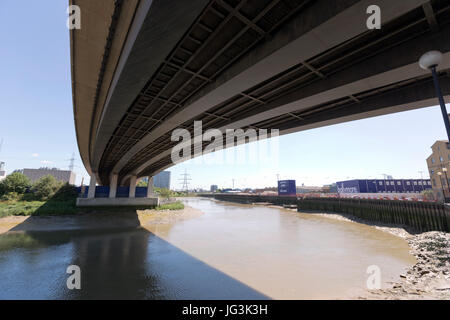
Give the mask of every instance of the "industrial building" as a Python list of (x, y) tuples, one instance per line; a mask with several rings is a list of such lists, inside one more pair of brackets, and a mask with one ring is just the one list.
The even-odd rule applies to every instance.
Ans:
[(442, 199), (444, 193), (446, 198), (450, 197), (449, 187), (450, 189), (448, 174), (448, 170), (450, 167), (450, 151), (448, 148), (448, 141), (444, 140), (439, 140), (434, 143), (431, 147), (432, 153), (426, 160), (431, 180), (432, 188), (434, 194), (436, 199)]
[(73, 171), (67, 170), (62, 170), (55, 168), (49, 168), (29, 169), (28, 168), (21, 170), (16, 171), (22, 173), (30, 179), (33, 183), (43, 177), (47, 175), (53, 176), (56, 180), (71, 184), (75, 184), (76, 175)]
[(372, 179), (370, 180), (353, 180), (337, 182), (337, 189), (339, 194), (381, 194), (379, 193), (388, 194), (418, 194), (427, 189), (431, 189), (431, 181), (428, 179), (396, 179), (384, 180)]
[(171, 172), (169, 171), (163, 171), (154, 176), (154, 187), (170, 189), (170, 184)]
[(210, 192), (216, 192), (218, 190), (218, 186), (216, 185), (211, 185), (210, 188)]

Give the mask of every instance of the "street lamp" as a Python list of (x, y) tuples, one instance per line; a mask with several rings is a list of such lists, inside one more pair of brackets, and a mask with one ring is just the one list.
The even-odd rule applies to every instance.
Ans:
[(444, 186), (442, 180), (442, 172), (437, 172), (438, 175), (440, 180), (441, 186), (443, 196), (443, 200), (445, 203), (445, 195)]
[(435, 88), (439, 101), (447, 133), (449, 143), (450, 141), (450, 123), (447, 112), (444, 99), (442, 94), (437, 73), (437, 69), (438, 65), (442, 62), (443, 58), (442, 53), (438, 51), (431, 51), (424, 54), (419, 60), (419, 64), (422, 69), (429, 70), (432, 72), (433, 79)]
[(446, 179), (446, 185), (449, 192), (450, 192), (450, 188), (448, 180), (447, 172), (447, 168), (445, 167), (443, 167), (442, 170), (444, 172)]

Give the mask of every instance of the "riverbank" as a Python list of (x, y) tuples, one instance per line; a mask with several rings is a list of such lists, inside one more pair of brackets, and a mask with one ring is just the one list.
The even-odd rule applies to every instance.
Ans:
[(308, 213), (308, 214), (327, 218), (369, 225), (375, 228), (389, 233), (406, 240), (410, 248), (410, 253), (416, 258), (417, 263), (407, 270), (405, 274), (400, 275), (401, 281), (391, 284), (391, 288), (369, 291), (365, 294), (355, 297), (357, 299), (398, 299), (402, 300), (409, 299), (442, 299), (446, 300), (450, 299), (450, 234), (448, 233), (435, 231), (422, 233), (415, 233), (411, 230), (406, 230), (403, 226), (395, 225), (387, 225), (377, 224), (348, 215), (317, 213)]
[(105, 208), (86, 213), (59, 215), (31, 216), (9, 216), (0, 218), (0, 234), (8, 232), (54, 231), (75, 230), (110, 229), (141, 227), (158, 224), (165, 224), (185, 219), (189, 219), (204, 214), (198, 210), (185, 205), (183, 209), (176, 210), (164, 209), (148, 209), (142, 210), (131, 208), (121, 208), (121, 210), (113, 210), (109, 211)]

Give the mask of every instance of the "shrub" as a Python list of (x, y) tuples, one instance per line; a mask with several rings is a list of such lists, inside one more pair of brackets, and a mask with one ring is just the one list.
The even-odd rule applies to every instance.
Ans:
[(159, 195), (163, 198), (169, 199), (172, 194), (170, 190), (166, 188), (161, 188), (159, 191)]
[(148, 182), (143, 180), (140, 180), (137, 185), (137, 187), (146, 187), (148, 186)]
[(184, 209), (184, 204), (180, 201), (176, 201), (176, 202), (165, 204), (160, 205), (156, 207), (156, 210), (180, 210)]
[(10, 192), (1, 196), (0, 199), (2, 201), (15, 201), (19, 199), (20, 197), (20, 195), (18, 193), (14, 192)]
[(43, 177), (36, 181), (32, 187), (32, 191), (37, 200), (47, 200), (53, 196), (54, 196), (57, 191), (61, 188), (62, 184), (61, 182), (57, 181), (54, 177), (50, 175), (47, 175)]
[(78, 191), (76, 187), (67, 183), (65, 183), (58, 189), (52, 198), (52, 200), (59, 201), (66, 201), (76, 199), (78, 195)]
[(9, 193), (11, 193), (24, 194), (30, 187), (31, 186), (31, 182), (29, 178), (23, 174), (18, 172), (14, 172), (8, 176), (0, 182), (0, 195), (5, 195)]

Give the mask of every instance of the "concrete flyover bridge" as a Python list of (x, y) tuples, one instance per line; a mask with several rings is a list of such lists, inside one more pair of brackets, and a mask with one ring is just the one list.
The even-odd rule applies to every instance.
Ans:
[[(81, 8), (81, 29), (71, 30), (71, 59), (75, 123), (79, 148), (84, 165), (91, 176), (91, 184), (110, 185), (110, 197), (114, 198), (117, 185), (130, 185), (131, 198), (138, 178), (151, 176), (172, 165), (171, 150), (178, 142), (170, 141), (173, 129), (184, 128), (193, 133), (194, 121), (202, 121), (203, 129), (248, 128), (278, 129), (283, 134), (369, 117), (419, 108), (437, 104), (431, 74), (418, 66), (418, 58), (428, 50), (440, 50), (444, 55), (444, 62), (438, 69), (445, 99), (450, 97), (450, 2), (446, 0), (341, 0), (337, 1), (321, 0), (142, 0), (112, 1), (71, 0)], [(381, 29), (369, 29), (367, 22), (371, 14), (367, 12), (370, 5), (377, 5), (381, 10)]]

